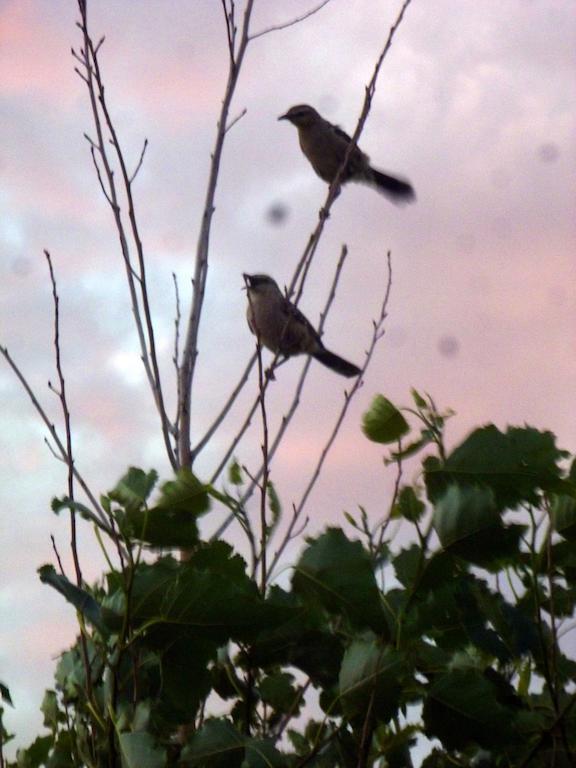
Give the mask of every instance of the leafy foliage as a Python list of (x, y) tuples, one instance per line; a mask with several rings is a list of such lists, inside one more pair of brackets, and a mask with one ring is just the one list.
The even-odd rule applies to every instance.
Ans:
[[(561, 639), (573, 619), (576, 596), (576, 514), (575, 469), (564, 469), (567, 454), (557, 448), (553, 434), (525, 426), (503, 432), (491, 425), (477, 429), (449, 454), (444, 447), (444, 424), (450, 413), (439, 413), (431, 398), (413, 392), (414, 407), (402, 410), (417, 422), (419, 435), (384, 458), (393, 465), (424, 449), (424, 486), (397, 484), (386, 519), (373, 528), (364, 509), (358, 521), (347, 515), (353, 535), (333, 526), (305, 543), (287, 587), (263, 586), (253, 577), (257, 570), (223, 541), (203, 541), (197, 523), (214, 501), (234, 510), (238, 502), (185, 472), (156, 490), (157, 474), (132, 468), (101, 501), (116, 529), (122, 565), (93, 586), (74, 584), (50, 566), (40, 568), (41, 580), (59, 592), (77, 613), (82, 631), (76, 643), (59, 658), (53, 690), (47, 691), (42, 705), (46, 733), (17, 755), (18, 768), (85, 766), (198, 766), (204, 768), (348, 768), (359, 766), (407, 767), (415, 764), (417, 736), (430, 740), (423, 767), (541, 768), (574, 766), (576, 751), (576, 662)], [(377, 443), (395, 443), (411, 429), (402, 411), (380, 395), (363, 421), (365, 434)], [(187, 545), (189, 558), (179, 561), (169, 554), (144, 558), (146, 548)], [(388, 536), (390, 519), (401, 521), (413, 531), (399, 545)], [(283, 510), (273, 485), (265, 489), (275, 523)], [(233, 463), (228, 476), (235, 493), (245, 482), (239, 464)], [(321, 711), (312, 719), (309, 695), (315, 694)], [(0, 695), (10, 705), (9, 690), (1, 684)], [(64, 498), (54, 503), (55, 511), (69, 504)]]

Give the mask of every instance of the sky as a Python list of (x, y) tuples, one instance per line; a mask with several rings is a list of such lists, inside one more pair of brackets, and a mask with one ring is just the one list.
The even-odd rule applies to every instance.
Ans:
[[(364, 506), (374, 522), (385, 512), (394, 477), (382, 464), (383, 449), (362, 437), (360, 419), (376, 392), (407, 406), (413, 386), (456, 412), (446, 431), (449, 447), (478, 425), (530, 425), (555, 432), (560, 446), (575, 452), (576, 319), (575, 196), (576, 146), (576, 14), (572, 0), (413, 0), (386, 60), (360, 144), (376, 167), (411, 180), (417, 195), (416, 204), (398, 208), (366, 186), (348, 185), (335, 203), (299, 308), (316, 324), (343, 243), (349, 251), (324, 338), (327, 347), (360, 364), (387, 284), (386, 253), (392, 251), (392, 289), (384, 335), (307, 507), (310, 534), (343, 521), (342, 512)], [(60, 298), (62, 356), (71, 413), (76, 464), (97, 494), (110, 489), (129, 466), (153, 467), (169, 478), (155, 409), (141, 366), (116, 232), (93, 168), (84, 134), (92, 132), (87, 94), (69, 51), (81, 43), (72, 0), (0, 0), (0, 345), (6, 345), (54, 422), (62, 425), (58, 402), (46, 383), (55, 381), (52, 301), (44, 248), (52, 254)], [(301, 24), (256, 39), (249, 45), (231, 113), (247, 112), (227, 134), (215, 204), (207, 294), (199, 341), (200, 356), (194, 390), (193, 435), (202, 436), (235, 384), (255, 345), (246, 325), (242, 272), (265, 272), (286, 285), (316, 223), (327, 189), (299, 152), (295, 128), (276, 118), (296, 103), (311, 103), (328, 119), (353, 133), (372, 70), (401, 4), (384, 0), (335, 0)], [(112, 114), (130, 163), (135, 167), (145, 138), (150, 142), (135, 188), (167, 401), (175, 405), (172, 357), (175, 307), (172, 273), (178, 275), (183, 313), (188, 312), (196, 243), (227, 65), (227, 42), (219, 1), (140, 0), (136, 3), (100, 0), (89, 7), (93, 37), (107, 36), (100, 55)], [(52, 534), (68, 568), (68, 522), (49, 511), (52, 497), (66, 493), (66, 471), (45, 446), (46, 431), (12, 372), (0, 359), (0, 552), (0, 679), (9, 686), (16, 706), (4, 715), (20, 746), (40, 730), (39, 705), (59, 652), (74, 642), (75, 618), (65, 601), (38, 580), (36, 568), (53, 560)], [(346, 382), (314, 362), (297, 415), (272, 463), (272, 476), (286, 510), (298, 500), (342, 404)], [(194, 467), (200, 477), (208, 477), (236, 432), (256, 388), (254, 375), (228, 419)], [(316, 5), (307, 0), (255, 1), (254, 32), (302, 14)], [(272, 427), (279, 425), (303, 362), (294, 359), (282, 367), (267, 401)], [(96, 579), (104, 566), (87, 524), (80, 524), (80, 556), (87, 580)], [(261, 437), (256, 423), (237, 451), (238, 460), (256, 469)], [(219, 527), (223, 513), (215, 509), (205, 524), (207, 533)], [(229, 529), (227, 539), (241, 547), (238, 530)]]

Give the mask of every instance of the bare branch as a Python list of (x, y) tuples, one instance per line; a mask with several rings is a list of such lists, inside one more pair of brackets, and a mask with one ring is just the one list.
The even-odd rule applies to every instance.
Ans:
[[(191, 466), (192, 456), (190, 440), (192, 396), (192, 386), (198, 353), (197, 344), (208, 270), (208, 258), (212, 217), (215, 209), (214, 203), (219, 171), (226, 131), (227, 120), (239, 73), (249, 40), (248, 31), (254, 0), (247, 0), (243, 21), (242, 30), (237, 52), (230, 62), (228, 78), (217, 129), (215, 145), (213, 152), (205, 203), (197, 248), (193, 285), (193, 297), (181, 363), (179, 416), (178, 420), (179, 458), (181, 466)], [(232, 1), (231, 5), (232, 11), (235, 5)]]
[(250, 36), (250, 40), (253, 40), (275, 31), (279, 31), (295, 25), (307, 19), (325, 7), (331, 0), (323, 0), (320, 4), (301, 16), (295, 18), (287, 22), (272, 26), (262, 30)]

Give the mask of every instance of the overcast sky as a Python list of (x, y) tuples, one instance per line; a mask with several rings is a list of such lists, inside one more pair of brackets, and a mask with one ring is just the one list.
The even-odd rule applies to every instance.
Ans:
[[(457, 411), (447, 433), (452, 446), (477, 424), (527, 424), (555, 431), (561, 447), (576, 450), (575, 151), (575, 10), (573, 0), (413, 0), (385, 63), (361, 145), (378, 168), (409, 178), (418, 193), (415, 205), (398, 208), (367, 187), (347, 186), (334, 206), (300, 306), (316, 324), (342, 243), (350, 250), (325, 336), (326, 345), (351, 360), (361, 363), (386, 284), (386, 252), (392, 251), (393, 284), (385, 335), (308, 506), (311, 533), (363, 504), (374, 521), (384, 512), (393, 477), (382, 468), (382, 451), (361, 436), (360, 417), (377, 391), (407, 405), (411, 386), (431, 393), (439, 404)], [(169, 475), (155, 411), (141, 367), (116, 233), (96, 179), (83, 133), (92, 131), (85, 87), (74, 73), (70, 47), (80, 45), (73, 0), (0, 0), (0, 344), (7, 345), (55, 422), (59, 423), (58, 403), (45, 384), (54, 379), (51, 299), (43, 248), (52, 252), (61, 300), (62, 351), (73, 423), (76, 463), (97, 493), (110, 489), (130, 464)], [(255, 344), (245, 322), (241, 272), (266, 272), (286, 284), (315, 224), (327, 189), (300, 154), (295, 128), (276, 119), (294, 103), (308, 103), (352, 133), (371, 71), (401, 4), (384, 0), (334, 0), (303, 24), (257, 39), (249, 47), (231, 114), (248, 111), (228, 135), (216, 199), (207, 297), (201, 332), (193, 431), (200, 436), (236, 381)], [(97, 1), (90, 4), (93, 36), (107, 35), (101, 57), (110, 106), (130, 162), (136, 164), (144, 137), (151, 143), (135, 188), (168, 401), (174, 403), (171, 363), (174, 311), (172, 272), (178, 273), (185, 312), (217, 115), (225, 83), (227, 48), (220, 3), (215, 0)], [(36, 567), (53, 559), (51, 532), (67, 564), (68, 524), (50, 513), (51, 497), (65, 494), (65, 468), (54, 460), (43, 441), (46, 433), (11, 370), (0, 360), (0, 552), (0, 679), (10, 687), (16, 706), (5, 718), (23, 744), (39, 731), (41, 693), (51, 684), (56, 654), (74, 641), (74, 612), (36, 577)], [(302, 404), (271, 470), (285, 508), (298, 500), (343, 400), (344, 380), (314, 363)], [(206, 478), (231, 440), (256, 386), (253, 378), (231, 419), (216, 436), (195, 469)], [(286, 20), (315, 6), (313, 0), (255, 0), (254, 31)], [(302, 364), (296, 359), (280, 369), (268, 402), (272, 424), (278, 425)], [(96, 578), (103, 566), (87, 525), (81, 524), (81, 557), (87, 579)], [(255, 468), (261, 439), (255, 430), (238, 450), (238, 458)], [(206, 530), (214, 530), (223, 517), (215, 510)], [(280, 223), (270, 213), (279, 208), (286, 214)]]

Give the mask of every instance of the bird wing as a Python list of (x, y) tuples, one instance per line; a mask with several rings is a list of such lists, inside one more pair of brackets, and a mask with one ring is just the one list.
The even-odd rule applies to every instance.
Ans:
[(316, 330), (300, 310), (294, 305), (286, 299), (284, 299), (282, 310), (283, 319), (285, 324), (282, 333), (280, 344), (280, 352), (287, 356), (302, 353), (311, 353), (317, 350), (322, 344), (319, 336)]
[[(363, 170), (369, 162), (369, 157), (356, 145), (351, 153), (347, 164), (347, 168), (343, 175), (343, 181), (353, 177)], [(332, 125), (333, 133), (338, 140), (342, 149), (342, 153), (346, 151), (347, 147), (352, 141), (351, 137), (342, 129), (336, 125)]]
[(351, 137), (342, 129), (337, 125), (334, 124), (332, 127), (335, 134), (346, 141), (348, 144), (352, 141)]

